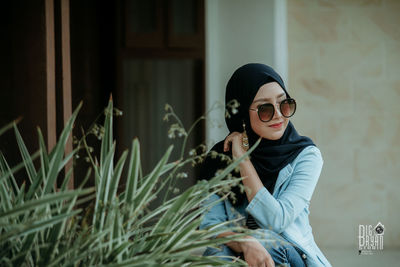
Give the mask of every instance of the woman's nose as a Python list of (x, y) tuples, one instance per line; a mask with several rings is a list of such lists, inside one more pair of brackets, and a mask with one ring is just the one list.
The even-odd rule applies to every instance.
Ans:
[(280, 109), (280, 103), (275, 103), (274, 106), (274, 114), (273, 118), (275, 118), (277, 116), (278, 118), (282, 117), (282, 115)]

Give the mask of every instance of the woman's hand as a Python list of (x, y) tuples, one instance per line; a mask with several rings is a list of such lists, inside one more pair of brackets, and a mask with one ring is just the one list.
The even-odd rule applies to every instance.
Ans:
[[(240, 168), (240, 173), (241, 177), (244, 177), (242, 181), (245, 188), (246, 195), (249, 202), (250, 203), (259, 190), (264, 186), (259, 177), (257, 172), (248, 157), (239, 164)], [(232, 153), (233, 159), (241, 158), (246, 152), (242, 145), (243, 139), (243, 134), (238, 132), (234, 132), (226, 137), (224, 144), (224, 150), (225, 152), (230, 150), (230, 147), (232, 147)]]
[(244, 256), (244, 258), (248, 265), (252, 267), (273, 267), (275, 266), (274, 261), (273, 261), (271, 256), (261, 243), (253, 237), (248, 239), (250, 240), (242, 243), (241, 241), (241, 245)]
[(224, 150), (225, 152), (230, 150), (230, 147), (232, 147), (232, 155), (234, 159), (236, 159), (242, 156), (242, 155), (246, 153), (242, 145), (242, 142), (243, 134), (238, 132), (233, 132), (225, 138), (224, 146)]

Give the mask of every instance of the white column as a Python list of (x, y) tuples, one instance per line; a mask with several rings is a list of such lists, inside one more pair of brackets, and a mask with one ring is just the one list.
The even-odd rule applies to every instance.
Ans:
[[(214, 103), (219, 102), (221, 107), (224, 103), (226, 83), (236, 68), (244, 64), (252, 62), (263, 63), (274, 67), (286, 82), (288, 74), (287, 67), (287, 41), (286, 18), (286, 0), (206, 0), (206, 109), (209, 110)], [(224, 108), (219, 108), (210, 114), (210, 119), (214, 122), (206, 124), (206, 134), (207, 144), (212, 145), (224, 138), (228, 132), (224, 119)], [(219, 129), (217, 125), (223, 125)]]

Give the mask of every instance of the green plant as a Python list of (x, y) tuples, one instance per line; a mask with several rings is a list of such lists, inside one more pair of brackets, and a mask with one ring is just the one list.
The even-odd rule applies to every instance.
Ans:
[[(165, 198), (161, 205), (150, 211), (148, 205), (164, 190), (168, 190), (175, 180), (182, 176), (179, 171), (182, 166), (200, 159), (203, 155), (192, 154), (185, 160), (182, 152), (180, 161), (168, 162), (173, 146), (169, 147), (154, 169), (147, 175), (142, 175), (140, 159), (140, 146), (137, 139), (133, 140), (130, 153), (125, 150), (119, 159), (115, 158), (115, 143), (112, 132), (113, 116), (113, 104), (111, 99), (105, 111), (104, 128), (99, 159), (93, 156), (86, 142), (86, 135), (80, 140), (77, 148), (68, 155), (64, 155), (64, 148), (81, 105), (74, 112), (65, 127), (55, 147), (48, 154), (40, 129), (38, 129), (39, 149), (35, 154), (30, 155), (14, 122), (0, 129), (0, 134), (13, 127), (23, 162), (11, 168), (1, 152), (0, 157), (0, 266), (90, 266), (95, 265), (126, 266), (183, 266), (222, 265), (227, 263), (218, 258), (197, 256), (192, 253), (193, 249), (217, 246), (231, 240), (240, 238), (242, 235), (216, 239), (210, 238), (224, 231), (217, 226), (203, 231), (197, 230), (203, 215), (209, 207), (200, 204), (212, 194), (222, 192), (239, 182), (240, 178), (224, 179), (253, 148), (244, 156), (231, 164), (209, 181), (201, 181), (180, 194)], [(82, 147), (87, 151), (87, 157), (92, 166), (82, 180), (80, 186), (72, 191), (66, 188), (72, 172), (63, 173), (64, 167)], [(13, 174), (23, 169), (26, 173), (27, 183), (18, 184)], [(118, 192), (123, 171), (127, 166), (126, 185)], [(93, 175), (95, 182), (94, 188), (85, 188), (86, 181)], [(238, 260), (232, 264), (243, 265), (244, 261)], [(57, 180), (61, 181), (61, 186), (56, 188)], [(35, 160), (40, 161), (37, 168), (34, 163)]]

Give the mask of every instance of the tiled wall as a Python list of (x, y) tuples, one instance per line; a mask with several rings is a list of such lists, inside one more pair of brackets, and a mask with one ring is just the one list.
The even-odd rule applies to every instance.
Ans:
[(384, 247), (400, 247), (400, 1), (396, 0), (324, 0), (288, 0), (289, 84), (291, 95), (298, 100), (298, 112), (292, 120), (300, 134), (311, 136), (321, 150), (324, 158), (324, 167), (310, 206), (310, 219), (316, 241), (322, 247), (346, 247), (357, 249), (358, 224), (376, 224), (379, 220), (385, 225)]

